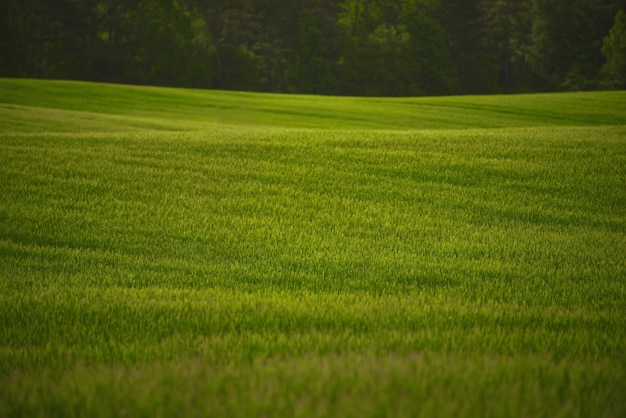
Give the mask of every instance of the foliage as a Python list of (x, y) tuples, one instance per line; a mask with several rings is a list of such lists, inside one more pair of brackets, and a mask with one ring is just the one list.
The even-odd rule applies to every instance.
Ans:
[(457, 93), (464, 94), (491, 93), (497, 92), (498, 73), (496, 67), (493, 63), (483, 40), (484, 30), (482, 22), (483, 16), (480, 5), (480, 0), (441, 0), (441, 7), (442, 13), (441, 22), (446, 31), (449, 53), (454, 65), (458, 86)]
[(293, 69), (293, 79), (294, 91), (305, 93), (314, 93), (319, 94), (330, 93), (334, 84), (330, 71), (326, 49), (322, 35), (316, 24), (314, 15), (308, 10), (305, 10), (301, 13), (298, 40), (295, 53), (295, 61)]
[(611, 29), (609, 35), (604, 39), (602, 51), (607, 61), (603, 68), (604, 74), (606, 75), (609, 85), (613, 87), (622, 89), (626, 88), (626, 13), (620, 9), (615, 18), (615, 24)]
[(623, 0), (341, 0), (325, 0), (296, 2), (287, 0), (156, 0), (134, 1), (100, 0), (0, 0), (0, 54), (3, 62), (0, 75), (16, 77), (55, 78), (241, 90), (256, 90), (282, 92), (320, 92), (332, 94), (400, 96), (594, 89), (602, 86), (602, 67), (606, 64), (601, 42), (607, 37), (617, 11), (626, 7)]
[(430, 95), (447, 94), (458, 91), (457, 81), (455, 77), (455, 69), (446, 45), (446, 32), (437, 18), (440, 11), (436, 4), (428, 3), (422, 3), (406, 2), (403, 12), (403, 19), (406, 23), (406, 29), (410, 37), (408, 51), (413, 57), (413, 64), (415, 81), (412, 81), (419, 91), (415, 93)]
[(553, 90), (579, 90), (592, 89), (598, 86), (600, 77), (599, 73), (604, 61), (601, 51), (603, 39), (611, 27), (613, 15), (606, 13), (615, 9), (615, 2), (604, 0), (592, 2), (585, 0), (534, 0), (534, 8), (536, 16), (533, 22), (533, 44), (531, 54), (533, 67), (538, 76), (543, 78), (545, 88)]
[(532, 37), (531, 37), (533, 21), (535, 17), (532, 11), (533, 4), (531, 0), (490, 0), (483, 3), (484, 29), (485, 46), (492, 57), (493, 63), (498, 70), (498, 82), (500, 90), (505, 93), (527, 91), (536, 88), (536, 76), (533, 72), (531, 62)]

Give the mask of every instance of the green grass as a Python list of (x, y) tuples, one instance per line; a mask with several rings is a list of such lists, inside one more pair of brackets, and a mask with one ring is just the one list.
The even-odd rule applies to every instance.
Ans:
[(0, 416), (258, 416), (621, 417), (626, 415), (626, 92), (398, 99), (335, 98), (185, 90), (63, 82), (0, 79)]
[(9, 132), (42, 132), (121, 131), (151, 129), (182, 131), (193, 131), (215, 129), (216, 125), (241, 130), (244, 126), (251, 129), (268, 128), (362, 129), (393, 130), (581, 126), (624, 125), (626, 96), (623, 92), (544, 94), (504, 96), (482, 96), (386, 99), (372, 98), (332, 98), (321, 96), (282, 95), (235, 92), (190, 90), (64, 82), (45, 82), (29, 80), (0, 80), (2, 96), (3, 130)]

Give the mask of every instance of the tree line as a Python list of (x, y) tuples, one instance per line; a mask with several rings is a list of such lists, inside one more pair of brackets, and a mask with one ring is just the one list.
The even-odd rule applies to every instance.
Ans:
[(73, 79), (138, 84), (276, 92), (382, 96), (401, 96), (505, 93), (626, 88), (626, 0), (135, 0), (0, 0), (0, 76)]

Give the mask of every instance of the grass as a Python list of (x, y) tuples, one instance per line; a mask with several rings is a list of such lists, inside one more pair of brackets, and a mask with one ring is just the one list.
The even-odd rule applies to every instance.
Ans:
[(0, 79), (0, 416), (459, 416), (620, 417), (626, 413), (626, 92), (400, 99), (333, 98), (184, 90), (81, 83)]
[(7, 115), (2, 125), (5, 131), (58, 132), (152, 130), (194, 131), (228, 127), (239, 131), (244, 127), (252, 129), (266, 128), (359, 129), (407, 130), (441, 129), (623, 125), (626, 96), (620, 92), (547, 94), (500, 96), (482, 96), (384, 99), (376, 98), (333, 98), (322, 96), (309, 96), (190, 90), (110, 85), (95, 85), (73, 82), (41, 82), (14, 79), (0, 80), (2, 113)]

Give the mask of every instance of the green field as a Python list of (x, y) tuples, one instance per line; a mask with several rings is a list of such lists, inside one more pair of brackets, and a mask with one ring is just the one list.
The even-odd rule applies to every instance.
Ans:
[(399, 417), (626, 417), (626, 92), (388, 99), (269, 95), (64, 82), (0, 79), (0, 417), (60, 416)]

